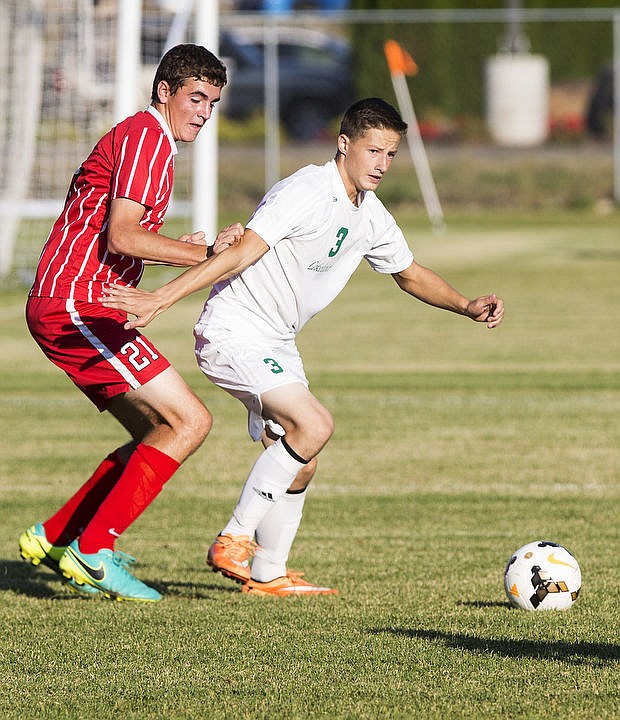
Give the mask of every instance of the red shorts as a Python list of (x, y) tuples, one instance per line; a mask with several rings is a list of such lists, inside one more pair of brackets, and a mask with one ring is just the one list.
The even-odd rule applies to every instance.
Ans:
[(169, 367), (170, 363), (147, 339), (136, 330), (125, 330), (126, 314), (95, 303), (62, 299), (32, 297), (27, 301), (26, 318), (30, 332), (46, 356), (69, 376), (75, 384), (101, 411), (105, 410), (113, 397), (143, 385)]

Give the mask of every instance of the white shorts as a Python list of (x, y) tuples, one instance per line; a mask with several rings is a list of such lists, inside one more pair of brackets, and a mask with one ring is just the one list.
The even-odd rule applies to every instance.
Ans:
[[(199, 331), (195, 331), (195, 352), (198, 365), (207, 378), (243, 403), (248, 411), (248, 432), (254, 441), (260, 440), (266, 426), (277, 435), (285, 435), (284, 430), (279, 424), (263, 417), (261, 395), (275, 388), (294, 383), (301, 383), (308, 388), (308, 383), (301, 358), (293, 340), (280, 344), (277, 348), (259, 344), (256, 339), (240, 340), (238, 335), (232, 335), (224, 330), (213, 331), (203, 327)], [(209, 332), (209, 338), (204, 337)]]

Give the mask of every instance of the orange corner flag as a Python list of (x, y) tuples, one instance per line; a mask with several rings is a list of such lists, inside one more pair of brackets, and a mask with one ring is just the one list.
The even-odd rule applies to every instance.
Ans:
[(408, 52), (397, 42), (393, 40), (387, 40), (384, 44), (384, 51), (390, 72), (392, 74), (416, 75), (418, 71), (418, 66)]

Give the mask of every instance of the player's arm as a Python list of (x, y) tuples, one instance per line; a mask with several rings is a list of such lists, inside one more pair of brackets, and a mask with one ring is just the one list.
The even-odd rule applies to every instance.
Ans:
[(262, 257), (269, 249), (267, 243), (257, 234), (251, 230), (246, 229), (241, 239), (229, 247), (187, 270), (163, 286), (152, 292), (125, 286), (113, 285), (105, 289), (99, 300), (104, 306), (121, 310), (135, 315), (136, 319), (125, 324), (126, 329), (143, 327), (176, 302), (189, 295), (238, 274)]
[[(127, 198), (116, 198), (112, 200), (108, 225), (108, 249), (113, 253), (140, 258), (148, 264), (162, 264), (186, 267), (195, 265), (205, 259), (207, 252), (205, 235), (202, 231), (184, 235), (175, 239), (146, 230), (140, 224), (145, 209), (143, 205)], [(243, 231), (242, 225), (238, 223), (222, 229), (216, 239), (216, 249), (233, 244), (239, 239)]]
[(432, 270), (420, 265), (414, 261), (409, 267), (398, 273), (393, 274), (394, 279), (401, 289), (416, 298), (430, 305), (466, 316), (477, 322), (485, 322), (488, 328), (494, 328), (502, 322), (504, 314), (504, 302), (494, 294), (485, 295), (470, 301)]

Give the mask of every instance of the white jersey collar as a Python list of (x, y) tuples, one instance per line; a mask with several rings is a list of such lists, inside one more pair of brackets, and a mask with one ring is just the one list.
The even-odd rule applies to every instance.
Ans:
[(335, 159), (333, 158), (327, 163), (327, 167), (331, 167), (336, 179), (336, 186), (341, 197), (349, 203), (354, 210), (360, 209), (366, 195), (366, 191), (360, 191), (358, 194), (358, 204), (356, 205), (352, 203), (347, 193)]
[(170, 142), (172, 149), (173, 156), (174, 154), (175, 156), (178, 152), (177, 144), (172, 134), (170, 129), (163, 116), (153, 105), (149, 105), (146, 110), (148, 112), (156, 119), (161, 126), (168, 138)]

